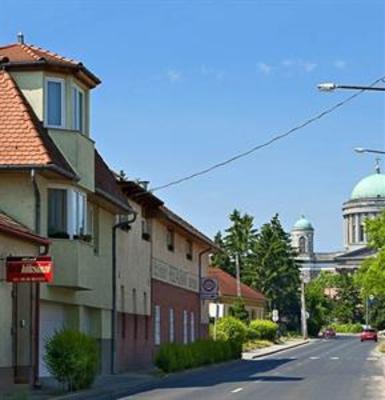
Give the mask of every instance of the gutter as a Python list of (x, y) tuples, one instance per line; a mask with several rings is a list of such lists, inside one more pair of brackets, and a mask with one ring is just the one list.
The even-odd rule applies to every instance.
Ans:
[(117, 337), (116, 333), (117, 319), (117, 265), (116, 242), (116, 236), (118, 228), (119, 229), (127, 231), (131, 230), (130, 225), (136, 220), (137, 214), (132, 208), (127, 215), (132, 215), (132, 218), (126, 221), (120, 222), (114, 225), (112, 229), (112, 304), (111, 327), (111, 374), (116, 374), (116, 347)]
[(201, 328), (202, 320), (201, 322), (202, 310), (201, 290), (202, 270), (202, 258), (204, 254), (208, 252), (213, 250), (213, 247), (209, 247), (199, 253), (198, 262), (198, 277), (199, 283), (198, 281), (199, 289), (199, 294), (198, 292), (199, 300), (199, 338), (201, 338)]

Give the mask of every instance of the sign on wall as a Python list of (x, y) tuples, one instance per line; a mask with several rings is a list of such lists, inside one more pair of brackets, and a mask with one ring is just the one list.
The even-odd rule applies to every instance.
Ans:
[(26, 282), (51, 282), (53, 278), (53, 265), (51, 256), (39, 256), (35, 257), (7, 257), (6, 262), (6, 281), (15, 283)]
[(214, 278), (209, 277), (205, 277), (201, 279), (200, 291), (200, 295), (201, 299), (206, 300), (214, 300), (218, 298), (218, 281)]

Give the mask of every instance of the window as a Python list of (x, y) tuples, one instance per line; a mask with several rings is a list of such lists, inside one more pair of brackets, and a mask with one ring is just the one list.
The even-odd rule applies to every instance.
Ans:
[(191, 312), (190, 319), (190, 327), (191, 331), (190, 336), (191, 342), (194, 342), (195, 340), (195, 316), (193, 312)]
[(73, 223), (74, 235), (78, 236), (82, 236), (86, 234), (86, 197), (83, 193), (76, 191), (72, 191), (72, 213)]
[(299, 239), (299, 250), (300, 254), (302, 254), (306, 253), (306, 238), (302, 236)]
[(147, 240), (145, 241), (150, 241), (151, 237), (150, 226), (149, 222), (147, 219), (143, 218), (142, 221), (142, 239)]
[(67, 191), (63, 189), (48, 189), (48, 234), (50, 237), (63, 238), (69, 238), (68, 232), (67, 219)]
[(138, 323), (137, 304), (137, 295), (135, 287), (132, 291), (132, 295), (133, 311), (134, 316), (133, 331), (134, 331), (133, 334), (135, 340), (137, 339), (138, 333)]
[(193, 258), (193, 242), (190, 240), (186, 240), (186, 257), (188, 260), (192, 260)]
[(172, 344), (175, 340), (175, 323), (174, 310), (175, 309), (171, 308), (169, 310), (169, 340)]
[(166, 236), (167, 246), (168, 250), (173, 251), (174, 251), (175, 247), (175, 234), (173, 230), (169, 228), (168, 227)]
[(73, 115), (73, 129), (78, 131), (83, 132), (84, 124), (84, 93), (76, 86), (72, 88), (72, 93)]
[(186, 344), (188, 343), (188, 314), (186, 310), (184, 310), (183, 313), (183, 343)]
[(154, 314), (155, 314), (154, 323), (154, 339), (155, 345), (160, 345), (161, 341), (160, 327), (161, 321), (161, 312), (160, 307), (159, 305), (155, 305), (155, 309)]
[(46, 80), (45, 97), (45, 124), (49, 127), (64, 128), (65, 115), (65, 89), (64, 80), (59, 79), (50, 78)]
[(354, 217), (353, 216), (352, 231), (352, 243), (356, 243), (356, 222)]
[(88, 230), (87, 221), (87, 199), (84, 193), (72, 189), (52, 188), (48, 188), (48, 235), (53, 238), (81, 239), (87, 241), (91, 241), (91, 236), (87, 234)]

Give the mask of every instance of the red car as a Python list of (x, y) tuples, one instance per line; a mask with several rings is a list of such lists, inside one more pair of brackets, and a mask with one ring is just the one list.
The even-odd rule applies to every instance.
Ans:
[(361, 333), (360, 338), (361, 342), (369, 340), (374, 340), (376, 343), (378, 340), (377, 332), (375, 329), (371, 329), (367, 328), (369, 329), (364, 329)]

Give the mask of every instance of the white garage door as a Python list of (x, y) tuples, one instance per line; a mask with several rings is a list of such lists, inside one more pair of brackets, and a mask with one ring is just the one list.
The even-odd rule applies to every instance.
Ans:
[(56, 330), (58, 330), (66, 326), (67, 319), (65, 306), (57, 303), (43, 302), (42, 301), (40, 309), (40, 333), (39, 350), (40, 354), (39, 359), (39, 373), (40, 377), (46, 377), (50, 376), (44, 362), (45, 347), (45, 343), (46, 339), (54, 334)]

